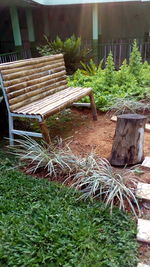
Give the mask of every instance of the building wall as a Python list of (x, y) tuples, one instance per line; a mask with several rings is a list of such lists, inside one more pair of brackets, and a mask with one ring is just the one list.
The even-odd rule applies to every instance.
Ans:
[(3, 7), (1, 7), (0, 10), (0, 53), (10, 52), (14, 50), (13, 38), (13, 34), (12, 29), (10, 16), (9, 12), (9, 8)]
[[(127, 2), (125, 3), (107, 3), (99, 4), (99, 30), (101, 37), (101, 42), (107, 42), (111, 40), (124, 39), (144, 38), (145, 33), (150, 31), (150, 3)], [(75, 34), (82, 37), (82, 39), (88, 42), (92, 39), (92, 5), (74, 5), (72, 6), (65, 6), (45, 7), (41, 7), (33, 12), (34, 16), (36, 36), (38, 41), (42, 43), (44, 31), (44, 10), (47, 9), (48, 11), (48, 16), (49, 26), (48, 35), (52, 41), (58, 35), (63, 38), (67, 38), (73, 34)], [(40, 18), (42, 13), (43, 19)]]
[[(62, 39), (69, 37), (73, 34), (77, 36), (81, 36), (84, 41), (88, 43), (92, 38), (92, 5), (83, 5), (52, 6), (51, 7), (43, 6), (32, 6), (30, 7), (32, 11), (35, 35), (35, 40), (38, 45), (44, 42), (44, 33), (53, 41), (58, 34)], [(125, 3), (107, 3), (99, 4), (99, 32), (101, 35), (102, 42), (106, 42), (110, 40), (119, 39), (123, 39), (144, 38), (145, 33), (150, 31), (150, 2), (143, 3), (133, 2), (131, 3), (127, 2)], [(0, 53), (10, 52), (14, 50), (14, 43), (11, 22), (9, 8), (0, 6)], [(23, 47), (28, 48), (29, 46), (28, 33), (24, 7), (18, 7), (20, 27), (23, 44)]]
[(135, 2), (131, 3), (125, 3), (111, 4), (113, 3), (105, 4), (101, 4), (99, 7), (99, 14), (100, 12), (99, 20), (99, 24), (101, 24), (102, 33), (102, 37), (103, 41), (112, 40), (110, 39), (115, 39), (142, 38), (144, 37), (144, 33), (150, 31), (150, 3), (140, 3)]
[[(76, 6), (72, 6), (56, 7), (58, 6), (52, 7), (41, 7), (33, 10), (34, 21), (35, 27), (36, 37), (39, 42), (42, 42), (44, 34), (48, 35), (51, 41), (55, 39), (57, 35), (64, 39), (65, 38), (70, 37), (73, 33), (77, 36), (82, 36), (82, 38), (87, 40), (92, 38), (91, 37), (91, 30), (92, 32), (91, 25), (91, 6), (87, 5), (74, 5)], [(45, 32), (45, 12), (47, 12), (48, 25), (48, 29), (46, 33)]]

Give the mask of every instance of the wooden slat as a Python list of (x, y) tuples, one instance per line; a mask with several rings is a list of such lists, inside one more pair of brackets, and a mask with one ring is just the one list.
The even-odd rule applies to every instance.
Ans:
[[(52, 86), (43, 87), (37, 90), (26, 92), (25, 94), (21, 94), (21, 95), (11, 99), (10, 101), (9, 99), (9, 102), (10, 106), (14, 104), (23, 102), (24, 100), (29, 99), (29, 98), (33, 100), (33, 97), (37, 95), (42, 95), (46, 93), (44, 92), (49, 92), (49, 95), (53, 94), (54, 91), (50, 90), (56, 88), (58, 87), (58, 88), (63, 85), (67, 85), (67, 81), (65, 80), (61, 80), (63, 81), (57, 82), (57, 83), (52, 85)], [(56, 86), (57, 84), (57, 87)], [(56, 92), (56, 89), (55, 90)]]
[(40, 63), (44, 63), (55, 60), (62, 58), (63, 60), (63, 54), (56, 54), (58, 55), (46, 56), (35, 58), (27, 59), (18, 61), (11, 63), (6, 63), (6, 65), (4, 64), (0, 64), (0, 71), (5, 70), (7, 70), (14, 68), (12, 69), (26, 66), (29, 66), (34, 65)]
[[(56, 73), (48, 76), (44, 76), (46, 77), (45, 80), (46, 81), (41, 82), (40, 83), (41, 79), (37, 79), (35, 84), (35, 82), (34, 80), (34, 85), (30, 86), (31, 88), (31, 90), (39, 89), (41, 87), (45, 86), (49, 84), (55, 83), (59, 78), (62, 79), (66, 79), (65, 71), (60, 71), (62, 72)], [(5, 89), (7, 90), (6, 91), (9, 96), (9, 92), (10, 93), (15, 91), (10, 87)], [(22, 89), (25, 88), (27, 87), (25, 86), (23, 87), (22, 85)], [(17, 90), (18, 89), (14, 90), (17, 91)]]
[[(13, 105), (10, 106), (11, 111), (13, 111), (23, 106), (25, 106), (32, 103), (37, 100), (42, 99), (43, 99), (47, 96), (51, 94), (50, 93), (48, 90), (47, 92), (45, 92), (42, 94), (34, 96), (31, 98), (26, 99), (23, 101), (19, 103), (17, 103)], [(61, 86), (60, 90), (62, 90), (66, 88), (65, 84), (64, 86)]]
[[(36, 68), (36, 64), (31, 70), (28, 70), (22, 71), (21, 67), (19, 72), (15, 72), (11, 74), (5, 75), (3, 75), (3, 80), (5, 81), (9, 81), (15, 79), (17, 79), (32, 75), (36, 73), (40, 73), (41, 72), (41, 68), (46, 66), (44, 65), (40, 66), (42, 67)], [(59, 68), (60, 61), (57, 66), (57, 64), (55, 64), (56, 68), (58, 66)], [(49, 65), (50, 71), (52, 67), (51, 66), (53, 65)], [(63, 61), (61, 65), (64, 66)]]
[(35, 102), (30, 105), (25, 106), (19, 109), (16, 109), (15, 112), (26, 114), (38, 114), (43, 115), (43, 112), (47, 114), (48, 110), (52, 110), (56, 105), (60, 105), (65, 102), (66, 105), (69, 103), (66, 101), (70, 101), (70, 98), (73, 102), (77, 99), (79, 99), (83, 96), (88, 94), (93, 90), (90, 88), (66, 88), (68, 89), (64, 89), (58, 93), (55, 93), (55, 94), (45, 98), (42, 102), (39, 100)]
[(15, 68), (14, 69), (12, 64), (12, 68), (8, 70), (2, 70), (1, 73), (2, 73), (4, 77), (11, 74), (20, 72), (20, 70), (25, 71), (33, 70), (33, 68), (41, 68), (45, 66), (49, 66), (54, 65), (54, 66), (60, 63), (63, 64), (64, 62), (63, 58), (58, 58), (58, 59), (51, 61), (53, 60), (48, 60), (50, 61), (39, 63), (38, 61), (36, 64), (23, 67)]
[[(24, 88), (20, 90), (13, 92), (12, 92), (8, 94), (8, 98), (9, 100), (25, 94), (27, 94), (31, 92), (33, 92), (33, 95), (35, 95), (41, 92), (39, 91), (41, 90), (48, 91), (48, 89), (51, 93), (52, 95), (54, 87), (57, 92), (57, 87), (59, 87), (61, 83), (62, 85), (67, 84), (67, 80), (65, 79), (65, 75), (64, 77), (58, 77), (56, 81), (56, 79), (53, 79), (52, 84), (47, 86), (42, 87), (42, 85), (40, 89), (33, 90), (33, 88), (31, 87)], [(9, 103), (11, 103), (10, 100)]]
[(5, 76), (3, 76), (4, 82), (4, 86), (7, 87), (18, 84), (19, 83), (25, 82), (30, 80), (34, 78), (32, 77), (37, 77), (35, 78), (42, 77), (39, 75), (44, 75), (42, 74), (47, 73), (47, 71), (52, 69), (52, 70), (56, 68), (57, 67), (59, 67), (64, 66), (65, 68), (64, 64), (61, 63), (63, 62), (59, 60), (58, 63), (56, 63), (44, 66), (44, 67), (35, 68), (29, 71), (28, 71), (25, 73), (26, 75), (22, 77), (22, 75), (25, 74), (20, 71), (19, 76), (20, 76), (19, 78), (15, 78), (14, 80), (13, 75), (12, 76), (10, 80), (5, 81)]
[(78, 98), (79, 96), (79, 98), (85, 95), (85, 93), (87, 94), (88, 90), (90, 94), (91, 90), (88, 89), (90, 88), (87, 88), (83, 90), (82, 89), (84, 88), (72, 88), (72, 90), (68, 90), (65, 94), (63, 91), (63, 96), (64, 96), (62, 99), (62, 95), (58, 95), (58, 97), (54, 99), (53, 103), (50, 98), (49, 104), (48, 102), (47, 105), (40, 107), (42, 115), (43, 114), (47, 112), (51, 109), (53, 109), (57, 106), (62, 105), (60, 104), (66, 103), (66, 105), (70, 104), (70, 100), (73, 101), (74, 101), (74, 99)]

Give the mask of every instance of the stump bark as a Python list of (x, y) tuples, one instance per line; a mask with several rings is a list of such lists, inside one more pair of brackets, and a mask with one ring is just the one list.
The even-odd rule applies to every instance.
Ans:
[(117, 166), (134, 165), (142, 162), (144, 158), (144, 152), (143, 148), (144, 140), (144, 132), (146, 120), (146, 116), (141, 115), (137, 114), (125, 114), (117, 116), (117, 122), (114, 140), (111, 153), (110, 162), (112, 165)]

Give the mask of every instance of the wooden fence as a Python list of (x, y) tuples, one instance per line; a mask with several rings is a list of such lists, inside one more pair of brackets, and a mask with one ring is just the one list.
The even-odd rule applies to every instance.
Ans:
[[(116, 68), (118, 69), (121, 65), (124, 59), (128, 59), (126, 60), (129, 61), (130, 54), (132, 50), (133, 42), (123, 42), (119, 41), (121, 42), (116, 43), (118, 42), (103, 43), (98, 45), (99, 58), (100, 60), (103, 59), (105, 65), (107, 57), (110, 51), (112, 51), (113, 56)], [(140, 50), (143, 62), (145, 61), (149, 61), (147, 62), (150, 63), (150, 42), (139, 42), (139, 50)]]

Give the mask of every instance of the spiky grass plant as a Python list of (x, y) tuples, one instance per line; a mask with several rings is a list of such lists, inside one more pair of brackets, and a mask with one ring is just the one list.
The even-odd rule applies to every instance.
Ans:
[[(136, 181), (134, 180), (132, 172), (129, 170), (124, 169), (119, 173), (115, 171), (110, 164), (106, 159), (99, 158), (95, 158), (95, 155), (90, 155), (90, 157), (83, 161), (82, 165), (84, 165), (82, 169), (74, 176), (74, 181), (73, 186), (76, 188), (81, 190), (82, 194), (81, 198), (85, 199), (89, 197), (94, 197), (99, 198), (105, 202), (106, 206), (109, 206), (112, 215), (114, 205), (118, 205), (120, 210), (125, 210), (127, 204), (136, 217), (140, 213), (140, 209), (136, 198), (134, 194), (134, 189), (136, 186)], [(130, 181), (128, 185), (127, 184), (128, 180), (130, 175)], [(132, 178), (131, 176), (132, 173)]]
[(138, 101), (132, 100), (121, 98), (117, 98), (116, 100), (115, 98), (114, 104), (109, 108), (109, 112), (112, 111), (113, 111), (115, 115), (117, 115), (127, 113), (136, 113), (140, 112), (144, 113), (145, 111), (150, 112), (150, 105), (149, 103), (145, 103)]
[(40, 145), (38, 142), (31, 138), (27, 136), (23, 136), (23, 139), (15, 140), (16, 141), (16, 145), (12, 148), (15, 155), (19, 157), (21, 161), (29, 163), (27, 171), (29, 173), (34, 173), (38, 171), (38, 170), (42, 168), (47, 171), (47, 176), (53, 177), (51, 176), (57, 177), (57, 175), (68, 175), (68, 176), (76, 171), (77, 166), (76, 164), (77, 160), (76, 156), (72, 154), (70, 149), (69, 148), (69, 147), (62, 148), (62, 146), (59, 141), (58, 143), (54, 145), (53, 144), (48, 147), (47, 146), (44, 142), (44, 140)]
[(108, 161), (97, 156), (93, 153), (84, 158), (77, 157), (73, 154), (68, 146), (62, 146), (62, 143), (59, 142), (55, 145), (51, 145), (47, 148), (44, 143), (40, 144), (38, 142), (27, 136), (24, 136), (24, 139), (16, 140), (16, 144), (13, 149), (15, 154), (23, 161), (29, 163), (27, 169), (29, 173), (34, 173), (42, 169), (46, 170), (48, 176), (52, 178), (55, 177), (62, 177), (61, 180), (67, 183), (68, 179), (72, 181), (72, 186), (78, 189), (82, 192), (81, 198), (85, 199), (89, 197), (97, 198), (105, 202), (106, 206), (110, 206), (110, 212), (113, 213), (113, 207), (117, 205), (119, 206), (119, 209), (125, 210), (127, 204), (136, 217), (138, 211), (140, 211), (138, 203), (134, 194), (135, 182), (133, 178), (134, 177), (130, 177), (130, 182), (128, 185), (127, 183), (129, 175), (134, 172), (125, 169), (121, 172), (116, 172), (112, 167)]

